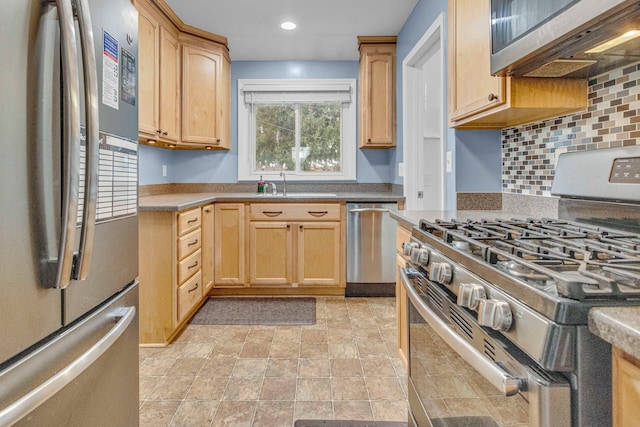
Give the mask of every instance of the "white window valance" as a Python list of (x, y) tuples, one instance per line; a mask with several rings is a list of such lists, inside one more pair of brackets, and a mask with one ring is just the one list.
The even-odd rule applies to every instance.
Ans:
[(303, 85), (300, 81), (292, 81), (280, 80), (274, 83), (268, 82), (244, 83), (241, 89), (246, 104), (267, 103), (294, 103), (317, 102), (331, 102), (350, 103), (352, 86), (349, 82), (333, 81), (329, 82), (319, 81), (309, 83), (308, 79)]

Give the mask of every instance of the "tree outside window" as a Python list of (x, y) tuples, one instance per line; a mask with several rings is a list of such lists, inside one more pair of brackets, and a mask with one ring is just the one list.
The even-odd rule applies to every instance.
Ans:
[(299, 104), (282, 104), (278, 105), (262, 104), (257, 105), (255, 113), (256, 171), (275, 171), (336, 172), (341, 170), (341, 105), (337, 103), (303, 103)]
[(356, 124), (355, 93), (355, 80), (238, 80), (238, 162), (239, 180), (279, 175), (284, 170), (292, 180), (355, 180)]

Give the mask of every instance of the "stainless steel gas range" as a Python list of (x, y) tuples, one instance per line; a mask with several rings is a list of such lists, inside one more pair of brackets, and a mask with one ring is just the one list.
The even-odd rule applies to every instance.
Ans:
[(552, 191), (560, 197), (558, 219), (534, 218), (477, 218), (462, 220), (423, 220), (413, 229), (411, 241), (404, 244), (404, 253), (411, 258), (401, 273), (407, 295), (409, 338), (409, 386), (410, 422), (419, 427), (573, 426), (578, 427), (611, 425), (611, 353), (609, 344), (588, 332), (588, 314), (591, 307), (640, 305), (640, 146), (566, 154), (560, 156)]

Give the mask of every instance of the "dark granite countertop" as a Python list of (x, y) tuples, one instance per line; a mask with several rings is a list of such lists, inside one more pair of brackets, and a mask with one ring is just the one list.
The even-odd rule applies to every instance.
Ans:
[(640, 306), (634, 307), (610, 307), (594, 308), (590, 310), (589, 317), (589, 329), (592, 333), (636, 358), (640, 358)]
[(299, 193), (292, 192), (285, 196), (260, 195), (256, 193), (175, 193), (143, 196), (139, 197), (139, 211), (179, 211), (213, 202), (291, 203), (328, 202), (365, 202), (392, 203), (404, 200), (403, 196), (388, 192), (346, 193), (323, 193), (319, 192)]

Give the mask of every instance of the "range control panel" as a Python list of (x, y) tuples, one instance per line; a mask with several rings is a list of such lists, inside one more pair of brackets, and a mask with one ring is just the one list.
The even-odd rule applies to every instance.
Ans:
[(614, 183), (636, 184), (640, 184), (640, 157), (634, 157), (630, 158), (618, 158), (614, 160), (609, 182)]

